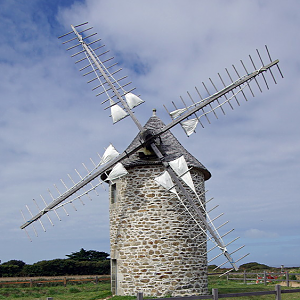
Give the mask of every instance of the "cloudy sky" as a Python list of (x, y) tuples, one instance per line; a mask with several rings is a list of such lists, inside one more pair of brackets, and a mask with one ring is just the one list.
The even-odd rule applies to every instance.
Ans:
[(170, 120), (162, 104), (171, 109), (172, 100), (180, 106), (180, 96), (188, 101), (187, 90), (195, 94), (195, 85), (203, 92), (202, 80), (208, 85), (210, 77), (221, 87), (217, 74), (226, 75), (225, 67), (234, 75), (232, 64), (241, 67), (240, 59), (249, 64), (249, 55), (256, 57), (256, 48), (266, 57), (264, 47), (268, 45), (272, 58), (279, 59), (284, 79), (274, 69), (277, 85), (268, 77), (269, 91), (262, 84), (263, 94), (254, 86), (254, 98), (249, 95), (247, 102), (240, 97), (241, 105), (232, 111), (227, 105), (225, 117), (220, 111), (218, 120), (210, 118), (213, 124), (197, 129), (197, 133), (187, 138), (180, 127), (171, 130), (189, 151), (211, 171), (212, 177), (206, 184), (208, 198), (214, 197), (213, 205), (220, 205), (213, 214), (224, 212), (223, 222), (231, 220), (225, 231), (235, 227), (232, 237), (241, 236), (233, 250), (242, 244), (246, 245), (244, 253), (251, 253), (242, 263), (254, 261), (273, 266), (300, 266), (299, 206), (300, 150), (299, 119), (300, 107), (299, 14), (300, 4), (298, 0), (244, 0), (206, 1), (202, 0), (126, 1), (0, 0), (0, 24), (1, 28), (0, 61), (1, 108), (0, 113), (0, 204), (0, 258), (2, 262), (17, 258), (28, 263), (63, 257), (82, 248), (109, 252), (108, 191), (101, 190), (83, 205), (77, 204), (78, 212), (69, 208), (70, 217), (60, 212), (62, 222), (52, 215), (53, 228), (45, 218), (46, 233), (36, 224), (38, 238), (30, 228), (31, 243), (19, 226), (23, 223), (20, 209), (28, 216), (26, 204), (34, 214), (37, 210), (32, 199), (49, 198), (48, 188), (56, 195), (54, 184), (59, 184), (61, 178), (67, 183), (68, 173), (76, 178), (75, 168), (82, 170), (82, 162), (88, 164), (111, 143), (120, 151), (124, 150), (138, 132), (130, 118), (113, 125), (101, 102), (105, 98), (97, 97), (78, 71), (78, 67), (57, 37), (71, 30), (69, 24), (79, 24), (88, 21), (111, 52), (115, 56), (145, 102), (134, 112), (143, 125), (151, 115), (153, 108), (157, 108), (157, 114), (167, 124)]

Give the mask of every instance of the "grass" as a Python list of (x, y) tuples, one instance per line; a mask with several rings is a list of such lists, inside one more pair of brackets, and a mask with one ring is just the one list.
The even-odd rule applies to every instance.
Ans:
[(0, 299), (13, 300), (11, 299), (34, 300), (42, 299), (44, 300), (48, 297), (53, 297), (54, 300), (94, 300), (103, 299), (111, 296), (110, 287), (110, 281), (105, 281), (98, 284), (92, 283), (85, 283), (73, 285), (65, 286), (56, 286), (29, 287), (4, 287), (0, 288)]
[[(226, 278), (220, 278), (217, 276), (209, 276), (209, 293), (211, 293), (213, 288), (217, 288), (219, 294), (241, 293), (246, 292), (270, 291), (274, 291), (276, 283), (268, 283), (267, 285), (261, 284), (255, 284), (255, 282), (251, 282), (245, 285), (242, 281), (229, 281), (228, 283)], [(275, 300), (275, 295), (262, 295), (260, 296), (234, 297), (230, 298), (230, 299), (237, 300)], [(293, 294), (282, 294), (281, 297), (282, 300), (300, 300), (300, 293), (295, 293)], [(282, 285), (281, 289), (290, 289), (292, 288), (283, 287)], [(225, 299), (229, 299), (229, 298), (222, 298)]]
[[(53, 297), (53, 300), (98, 300), (112, 297), (110, 290), (110, 281), (103, 281), (96, 284), (91, 282), (85, 283), (70, 284), (65, 287), (61, 285), (51, 286), (52, 285), (47, 285), (31, 288), (18, 285), (8, 287), (0, 286), (0, 299), (13, 300), (21, 299), (24, 300), (44, 300), (48, 297)], [(212, 288), (217, 288), (220, 294), (248, 292), (263, 291), (275, 291), (275, 284), (270, 284), (266, 285), (260, 284), (248, 284), (246, 285), (238, 281), (231, 281), (227, 282), (226, 278), (220, 278), (217, 276), (209, 276), (209, 292), (211, 293)], [(262, 296), (238, 297), (231, 298), (229, 299), (250, 300), (274, 300), (276, 295), (264, 295)], [(282, 300), (293, 300), (300, 299), (300, 293), (293, 294), (282, 294)], [(136, 296), (129, 297), (115, 296), (110, 299), (113, 300), (131, 300), (136, 299)], [(282, 289), (286, 289), (286, 287), (282, 287)]]

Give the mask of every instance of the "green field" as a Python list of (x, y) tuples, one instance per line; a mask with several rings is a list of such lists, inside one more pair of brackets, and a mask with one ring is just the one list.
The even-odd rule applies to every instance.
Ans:
[(49, 283), (49, 284), (42, 286), (29, 288), (28, 285), (21, 287), (18, 285), (7, 287), (2, 286), (0, 289), (0, 299), (5, 299), (9, 300), (11, 299), (34, 300), (41, 299), (45, 300), (48, 297), (53, 297), (53, 300), (67, 300), (76, 299), (80, 300), (82, 299), (95, 300), (107, 298), (111, 296), (110, 287), (110, 281), (103, 281), (97, 284), (89, 282), (90, 283), (79, 283), (71, 285), (64, 287), (62, 284), (58, 285)]
[[(276, 283), (269, 283), (265, 286), (264, 284), (255, 284), (255, 281), (245, 284), (241, 281), (231, 281), (227, 282), (226, 278), (221, 279), (217, 276), (209, 276), (209, 288), (211, 293), (212, 288), (217, 288), (219, 293), (219, 294), (242, 293), (247, 292), (270, 291), (274, 291)], [(239, 297), (225, 298), (221, 299), (252, 300), (275, 300), (275, 295), (264, 295), (260, 296)], [(295, 293), (293, 294), (282, 294), (281, 297), (282, 300), (300, 300), (300, 293)], [(293, 289), (281, 286), (281, 290), (288, 289)]]
[[(53, 297), (53, 300), (95, 300), (109, 298), (111, 297), (110, 286), (110, 281), (103, 281), (97, 284), (91, 282), (87, 283), (79, 283), (65, 286), (59, 285), (55, 285), (50, 283), (43, 286), (35, 287), (29, 287), (18, 285), (8, 287), (0, 285), (0, 299), (4, 299), (9, 300), (13, 299), (34, 300), (41, 299), (45, 300), (48, 297)], [(231, 281), (227, 282), (226, 278), (221, 279), (217, 276), (209, 276), (209, 287), (210, 293), (212, 288), (217, 288), (220, 294), (261, 291), (274, 291), (275, 287), (275, 284), (269, 284), (265, 286), (262, 284), (248, 284), (246, 285), (237, 281)], [(251, 300), (274, 300), (276, 295), (267, 295), (265, 296), (239, 297), (231, 298), (229, 299)], [(293, 294), (282, 294), (282, 300), (292, 300), (300, 299), (300, 293)], [(136, 297), (126, 297), (116, 296), (111, 299), (114, 300), (127, 300), (136, 299)], [(284, 286), (282, 289), (286, 289)]]

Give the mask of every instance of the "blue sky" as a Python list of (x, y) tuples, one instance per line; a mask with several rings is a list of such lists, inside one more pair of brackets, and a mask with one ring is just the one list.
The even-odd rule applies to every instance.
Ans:
[(216, 214), (224, 212), (223, 221), (231, 220), (227, 229), (236, 228), (233, 237), (241, 236), (235, 247), (244, 243), (250, 255), (244, 262), (255, 261), (274, 266), (299, 266), (299, 191), (300, 148), (299, 137), (299, 76), (300, 70), (298, 33), (300, 25), (298, 14), (300, 4), (298, 0), (278, 1), (238, 0), (216, 1), (130, 1), (27, 1), (1, 0), (0, 5), (0, 23), (2, 30), (2, 40), (0, 46), (0, 83), (1, 87), (0, 116), (0, 196), (1, 243), (0, 258), (2, 262), (17, 258), (28, 263), (62, 257), (82, 248), (109, 252), (108, 191), (102, 191), (84, 206), (66, 216), (61, 213), (62, 221), (54, 220), (55, 226), (44, 233), (38, 224), (39, 238), (30, 231), (33, 242), (29, 242), (24, 232), (19, 229), (22, 220), (20, 209), (25, 210), (26, 203), (34, 211), (35, 205), (31, 199), (47, 195), (47, 189), (56, 190), (53, 186), (80, 167), (82, 162), (87, 163), (111, 143), (120, 151), (124, 150), (138, 132), (128, 118), (114, 126), (100, 103), (103, 99), (96, 97), (57, 37), (70, 30), (70, 25), (88, 21), (117, 59), (145, 102), (134, 112), (143, 124), (152, 115), (152, 108), (157, 108), (157, 114), (167, 124), (170, 120), (162, 104), (171, 109), (171, 101), (180, 103), (179, 95), (187, 99), (186, 90), (193, 92), (196, 85), (200, 90), (203, 82), (208, 83), (209, 77), (218, 83), (218, 72), (224, 75), (224, 69), (240, 65), (240, 60), (249, 61), (248, 55), (255, 56), (258, 48), (262, 54), (267, 44), (273, 59), (278, 59), (285, 78), (274, 84), (270, 81), (270, 90), (255, 91), (255, 97), (246, 102), (241, 98), (241, 106), (232, 111), (228, 106), (225, 117), (219, 113), (219, 118), (187, 139), (180, 127), (171, 130), (186, 148), (212, 172), (212, 178), (206, 183), (208, 198), (214, 197), (213, 205), (219, 204)]

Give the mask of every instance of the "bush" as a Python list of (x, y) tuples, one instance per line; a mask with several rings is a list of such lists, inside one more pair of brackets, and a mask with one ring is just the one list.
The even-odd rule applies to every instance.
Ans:
[(292, 280), (297, 280), (297, 279), (296, 275), (293, 274), (289, 276), (289, 279)]
[(11, 260), (7, 262), (5, 262), (1, 265), (0, 266), (0, 276), (5, 277), (10, 277), (19, 276), (25, 264), (23, 261), (19, 260)]
[(262, 264), (255, 262), (251, 262), (249, 263), (244, 264), (239, 267), (240, 270), (252, 271), (257, 270), (268, 270), (272, 268), (264, 264)]
[(54, 276), (77, 275), (108, 275), (110, 272), (110, 260), (98, 261), (79, 261), (68, 259), (53, 259), (55, 260), (43, 261), (38, 262), (31, 265), (25, 265), (22, 271), (22, 276)]
[(106, 275), (110, 274), (110, 261), (107, 257), (110, 255), (108, 253), (91, 250), (87, 251), (82, 248), (79, 252), (75, 252), (70, 255), (67, 255), (68, 259), (57, 259), (40, 261), (31, 265), (26, 265), (23, 261), (17, 260), (11, 260), (0, 265), (0, 277), (25, 276), (54, 276), (77, 275)]

